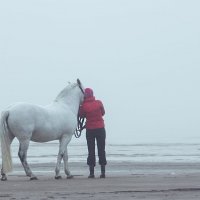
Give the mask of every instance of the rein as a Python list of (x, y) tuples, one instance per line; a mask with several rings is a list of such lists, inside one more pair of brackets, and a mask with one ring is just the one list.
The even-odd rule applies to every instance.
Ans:
[[(84, 125), (85, 119), (86, 118), (83, 118), (78, 115), (77, 118), (77, 120), (78, 124), (76, 129), (74, 133), (75, 137), (78, 138), (81, 136), (81, 133), (84, 128), (85, 128), (85, 123)], [(84, 91), (81, 85), (81, 83), (79, 79), (77, 79), (77, 82), (80, 89), (83, 94), (84, 94)]]
[(85, 128), (85, 123), (84, 125), (85, 119), (86, 118), (82, 118), (79, 116), (77, 116), (78, 125), (74, 133), (74, 134), (76, 138), (79, 138), (81, 135), (82, 130)]

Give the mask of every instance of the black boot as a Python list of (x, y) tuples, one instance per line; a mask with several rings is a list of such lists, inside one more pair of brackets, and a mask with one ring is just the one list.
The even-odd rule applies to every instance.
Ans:
[(90, 166), (89, 168), (90, 172), (90, 176), (89, 174), (88, 178), (95, 178), (94, 173), (94, 166)]
[(105, 165), (101, 165), (101, 173), (100, 178), (105, 178)]

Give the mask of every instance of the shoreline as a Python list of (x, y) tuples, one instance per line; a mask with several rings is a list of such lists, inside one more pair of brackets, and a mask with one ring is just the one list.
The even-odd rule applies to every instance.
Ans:
[[(184, 173), (188, 174), (193, 173), (200, 173), (200, 162), (148, 162), (144, 162), (112, 161), (108, 161), (108, 163), (106, 166), (106, 170), (107, 174), (110, 174), (116, 176), (120, 176), (120, 172), (122, 175), (141, 174), (165, 174), (178, 173), (182, 174)], [(54, 174), (56, 163), (52, 162), (46, 163), (30, 163), (30, 166), (33, 172), (43, 173), (47, 173)], [(88, 165), (84, 162), (69, 162), (69, 167), (70, 171), (74, 174), (81, 175), (79, 176), (84, 175), (88, 173)], [(23, 168), (21, 164), (14, 164), (13, 167), (14, 171), (9, 174), (15, 174), (20, 173), (25, 174)], [(95, 167), (95, 171), (100, 174), (100, 165), (97, 163)], [(63, 173), (64, 175), (63, 168), (63, 162), (61, 165), (61, 173)]]

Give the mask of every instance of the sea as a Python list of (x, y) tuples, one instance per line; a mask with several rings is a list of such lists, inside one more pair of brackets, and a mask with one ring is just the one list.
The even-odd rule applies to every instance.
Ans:
[[(112, 144), (106, 143), (106, 155), (108, 161), (119, 162), (162, 162), (193, 163), (200, 163), (200, 144), (198, 143), (145, 143), (120, 144)], [(28, 161), (31, 163), (41, 163), (56, 162), (56, 158), (58, 153), (59, 145), (58, 141), (51, 141), (53, 142), (41, 143), (37, 143), (31, 142), (28, 151)], [(88, 152), (86, 143), (75, 143), (71, 142), (68, 146), (68, 153), (70, 162), (86, 162)], [(11, 146), (12, 153), (13, 163), (20, 163), (18, 156), (18, 151), (19, 145), (16, 139)]]

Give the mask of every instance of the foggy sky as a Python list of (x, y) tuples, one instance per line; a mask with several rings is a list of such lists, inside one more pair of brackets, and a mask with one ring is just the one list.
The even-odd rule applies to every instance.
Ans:
[[(200, 95), (199, 91), (200, 81), (200, 28), (199, 24), (200, 18), (199, 8), (200, 4), (199, 0), (162, 0), (143, 0), (139, 1), (131, 0), (78, 0), (68, 1), (62, 0), (58, 1), (54, 0), (17, 0), (0, 0), (0, 90), (1, 94), (0, 105), (0, 110), (4, 109), (10, 104), (21, 101), (44, 105), (51, 103), (62, 89), (67, 85), (68, 81), (75, 82), (79, 77), (84, 86), (93, 88), (96, 98), (103, 101), (106, 112), (105, 120), (108, 143), (167, 142), (178, 142), (191, 141), (200, 142)], [(85, 141), (84, 133), (80, 141), (73, 138), (73, 142)]]

